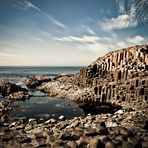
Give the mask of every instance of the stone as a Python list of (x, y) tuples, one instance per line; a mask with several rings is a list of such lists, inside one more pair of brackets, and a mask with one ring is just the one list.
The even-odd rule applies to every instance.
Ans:
[(62, 115), (58, 118), (61, 120), (66, 120), (66, 118)]
[(120, 132), (122, 135), (128, 136), (132, 136), (134, 134), (132, 132), (127, 130), (128, 129), (121, 129)]
[(26, 79), (25, 84), (28, 86), (26, 87), (35, 88), (40, 85), (44, 82), (48, 82), (51, 81), (51, 78), (48, 77), (44, 75), (32, 75), (34, 76), (29, 76), (27, 80)]
[(133, 146), (129, 143), (127, 141), (123, 141), (122, 146), (120, 147), (125, 148), (133, 148)]
[(77, 148), (78, 146), (78, 144), (74, 141), (68, 141), (67, 144), (68, 145), (72, 148)]
[(35, 118), (31, 118), (27, 121), (32, 122), (36, 121), (36, 119)]
[(143, 142), (142, 144), (142, 148), (148, 148), (148, 142)]
[(84, 130), (84, 135), (87, 136), (96, 136), (98, 134), (96, 130), (94, 129), (88, 129)]
[(89, 144), (89, 148), (99, 148), (104, 146), (102, 142), (100, 140), (96, 139), (91, 139), (90, 143)]
[(148, 135), (144, 137), (144, 141), (148, 142)]
[(117, 111), (113, 114), (117, 114), (122, 115), (124, 112), (124, 110), (119, 110)]
[(30, 94), (29, 94), (27, 89), (26, 88), (22, 88), (22, 87), (13, 83), (7, 82), (8, 83), (4, 83), (0, 84), (0, 93), (2, 93), (2, 97), (3, 96), (8, 99), (18, 100), (22, 100), (30, 98)]
[(128, 142), (135, 146), (139, 144), (139, 142), (137, 141), (138, 140), (132, 137), (128, 137), (127, 139), (127, 143)]
[(90, 141), (91, 138), (86, 136), (81, 136), (79, 140), (78, 140), (75, 142), (79, 145), (77, 146), (83, 146), (87, 145)]
[(105, 144), (105, 148), (116, 148), (117, 147), (114, 143), (110, 142), (108, 142)]
[[(10, 103), (5, 101), (1, 101), (0, 104), (0, 112), (4, 112), (12, 110), (11, 104)], [(2, 120), (2, 119), (1, 118), (1, 120)]]
[(102, 143), (105, 144), (110, 141), (112, 140), (107, 136), (103, 136), (105, 135), (101, 136), (95, 137), (100, 140), (101, 140)]
[(11, 134), (6, 134), (2, 136), (1, 135), (1, 139), (4, 141), (8, 141), (14, 138), (13, 137)]
[(144, 128), (144, 129), (148, 130), (148, 121), (145, 121)]
[(100, 135), (107, 135), (108, 133), (108, 129), (106, 127), (100, 126), (101, 127), (96, 127), (96, 132)]
[(118, 126), (117, 122), (113, 122), (111, 121), (106, 123), (106, 127), (117, 127)]
[(35, 140), (32, 142), (33, 147), (46, 147), (46, 140), (44, 138), (40, 138)]
[(30, 143), (24, 143), (20, 146), (23, 148), (32, 148), (34, 146)]

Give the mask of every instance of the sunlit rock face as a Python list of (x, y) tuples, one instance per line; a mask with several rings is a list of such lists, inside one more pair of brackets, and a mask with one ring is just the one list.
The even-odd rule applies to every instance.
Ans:
[(76, 75), (76, 79), (78, 83), (81, 88), (87, 88), (85, 87), (93, 88), (93, 97), (90, 97), (96, 102), (110, 101), (121, 102), (132, 102), (136, 104), (140, 103), (144, 103), (147, 101), (148, 97), (148, 45), (139, 45), (131, 47), (130, 47), (126, 49), (117, 50), (109, 53), (104, 56), (99, 58), (90, 65), (88, 67), (81, 69), (79, 73)]

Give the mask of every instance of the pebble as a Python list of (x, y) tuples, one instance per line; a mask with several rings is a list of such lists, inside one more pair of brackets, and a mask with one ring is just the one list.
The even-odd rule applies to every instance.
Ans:
[(66, 118), (62, 115), (58, 118), (61, 120), (66, 120)]

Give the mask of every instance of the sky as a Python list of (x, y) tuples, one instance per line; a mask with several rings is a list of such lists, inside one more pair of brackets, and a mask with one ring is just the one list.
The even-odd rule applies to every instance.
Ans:
[(86, 66), (99, 57), (110, 51), (123, 48), (130, 46), (148, 43), (148, 0), (0, 0), (0, 66)]

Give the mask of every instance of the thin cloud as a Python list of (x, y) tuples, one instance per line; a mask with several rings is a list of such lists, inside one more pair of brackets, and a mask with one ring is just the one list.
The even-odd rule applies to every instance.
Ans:
[(126, 40), (127, 42), (136, 44), (144, 42), (145, 39), (141, 36), (137, 35), (137, 36), (131, 38), (127, 38)]
[(22, 55), (15, 54), (4, 52), (0, 52), (0, 56), (3, 57), (26, 57)]
[(33, 38), (33, 40), (42, 42), (43, 40), (44, 39), (38, 38)]
[(50, 33), (45, 31), (40, 31), (40, 33), (44, 36), (49, 37), (50, 35)]
[(55, 25), (62, 28), (66, 28), (66, 25), (65, 25), (61, 22), (56, 19), (43, 11), (38, 7), (31, 2), (27, 0), (24, 0), (20, 2), (19, 1), (17, 5), (14, 6), (17, 7), (19, 9), (28, 10), (28, 9), (36, 11), (40, 13), (46, 17)]
[(84, 42), (82, 43), (87, 42), (95, 42), (101, 40), (99, 37), (95, 36), (84, 36), (80, 37), (74, 36), (64, 36), (66, 37), (56, 38), (56, 37), (52, 39), (59, 41), (72, 42)]
[(47, 14), (43, 13), (50, 19), (48, 20), (52, 21), (52, 23), (59, 27), (64, 28), (68, 27), (56, 19)]
[(27, 0), (22, 0), (24, 1), (20, 1), (17, 3), (19, 4), (13, 5), (19, 9), (28, 10), (29, 9), (34, 10), (40, 12), (41, 12), (40, 8), (35, 5), (29, 1)]
[(91, 28), (87, 26), (83, 26), (83, 27), (86, 31), (88, 33), (92, 35), (96, 35), (96, 34)]

